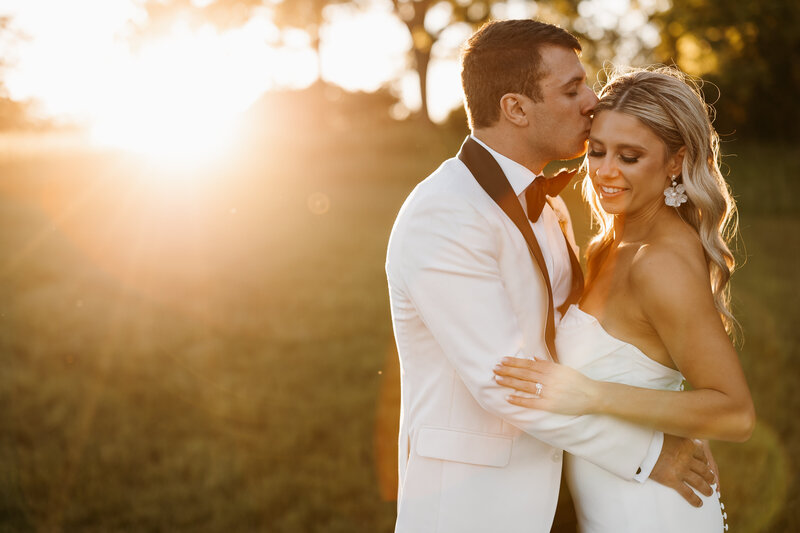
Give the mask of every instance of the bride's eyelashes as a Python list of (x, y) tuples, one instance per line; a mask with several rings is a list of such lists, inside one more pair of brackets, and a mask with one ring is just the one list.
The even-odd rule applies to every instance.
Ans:
[[(620, 154), (619, 157), (621, 161), (628, 164), (632, 164), (638, 162), (640, 156), (636, 155), (626, 155)], [(602, 152), (594, 150), (590, 150), (587, 155), (594, 158), (606, 156), (605, 152)]]

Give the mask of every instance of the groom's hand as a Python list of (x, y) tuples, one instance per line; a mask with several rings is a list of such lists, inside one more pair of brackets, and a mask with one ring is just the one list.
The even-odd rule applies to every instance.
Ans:
[(709, 497), (713, 492), (711, 485), (715, 480), (715, 476), (710, 467), (702, 441), (697, 441), (665, 434), (661, 453), (650, 475), (650, 479), (674, 489), (691, 504), (696, 507), (702, 506), (702, 500), (693, 492), (692, 488)]

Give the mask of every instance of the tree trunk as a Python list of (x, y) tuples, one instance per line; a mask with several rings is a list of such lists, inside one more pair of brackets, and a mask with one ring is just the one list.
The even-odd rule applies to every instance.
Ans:
[(418, 74), (421, 103), (420, 117), (428, 123), (432, 122), (429, 115), (427, 93), (427, 83), (428, 67), (430, 62), (432, 46), (434, 38), (425, 31), (424, 22), (426, 14), (436, 0), (416, 0), (412, 2), (404, 2), (400, 0), (393, 0), (395, 12), (405, 24), (411, 36), (412, 47), (415, 63), (414, 67)]
[(414, 50), (415, 62), (415, 67), (418, 74), (421, 102), (421, 108), (420, 113), (422, 118), (427, 122), (432, 123), (429, 112), (428, 105), (428, 98), (427, 83), (428, 69), (431, 57), (431, 49), (424, 50), (416, 49)]
[(314, 30), (309, 33), (311, 40), (311, 46), (315, 54), (317, 61), (317, 70), (316, 74), (317, 80), (320, 84), (324, 83), (322, 71), (321, 48), (321, 40), (320, 35), (319, 26), (315, 26)]

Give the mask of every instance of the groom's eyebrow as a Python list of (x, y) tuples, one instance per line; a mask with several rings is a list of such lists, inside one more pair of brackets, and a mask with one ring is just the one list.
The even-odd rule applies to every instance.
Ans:
[(581, 76), (576, 75), (568, 81), (564, 83), (561, 87), (564, 88), (570, 85), (574, 84), (581, 83), (586, 79), (586, 75), (585, 74)]

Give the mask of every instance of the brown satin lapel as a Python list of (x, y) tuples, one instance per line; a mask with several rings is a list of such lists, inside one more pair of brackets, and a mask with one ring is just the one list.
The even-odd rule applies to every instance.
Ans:
[(580, 263), (574, 252), (566, 233), (567, 229), (566, 221), (561, 218), (558, 210), (551, 201), (551, 198), (546, 199), (553, 210), (559, 218), (559, 225), (564, 237), (572, 269), (572, 274), (570, 292), (566, 300), (558, 309), (562, 316), (564, 315), (571, 304), (577, 304), (583, 292), (585, 283)]
[(565, 241), (569, 256), (572, 269), (572, 275), (570, 293), (567, 299), (558, 309), (562, 316), (564, 315), (571, 304), (578, 304), (584, 288), (584, 281), (583, 274), (580, 263), (574, 252), (567, 236), (564, 234)]
[(548, 294), (548, 310), (545, 327), (545, 341), (553, 361), (558, 361), (554, 343), (555, 335), (553, 295), (550, 279), (540, 247), (522, 207), (516, 195), (498, 163), (490, 153), (470, 137), (466, 138), (457, 157), (466, 165), (472, 175), (486, 192), (514, 223), (521, 232), (538, 267), (544, 279)]

